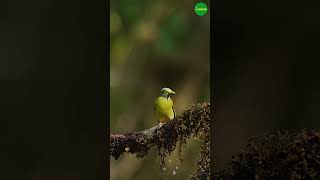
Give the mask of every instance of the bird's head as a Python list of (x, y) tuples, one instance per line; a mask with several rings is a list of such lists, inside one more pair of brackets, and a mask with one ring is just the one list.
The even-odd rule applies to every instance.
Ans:
[(174, 91), (169, 88), (162, 88), (160, 92), (161, 94), (161, 96), (169, 98), (167, 97), (170, 97), (171, 94), (176, 94)]

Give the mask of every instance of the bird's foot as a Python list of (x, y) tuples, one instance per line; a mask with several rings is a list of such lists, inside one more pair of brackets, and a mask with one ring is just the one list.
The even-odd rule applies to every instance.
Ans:
[(159, 126), (160, 129), (165, 123), (161, 123), (160, 121)]

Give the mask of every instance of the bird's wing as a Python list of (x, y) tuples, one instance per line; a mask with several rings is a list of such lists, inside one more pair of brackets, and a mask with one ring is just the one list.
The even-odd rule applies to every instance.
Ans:
[(174, 113), (174, 119), (176, 117), (176, 113), (173, 105), (172, 108), (172, 109)]

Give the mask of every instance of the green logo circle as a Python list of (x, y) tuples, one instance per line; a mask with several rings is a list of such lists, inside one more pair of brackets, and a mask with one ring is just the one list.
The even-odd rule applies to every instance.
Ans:
[(207, 13), (208, 9), (206, 4), (202, 2), (200, 2), (196, 4), (194, 10), (197, 15), (202, 16), (203, 16)]

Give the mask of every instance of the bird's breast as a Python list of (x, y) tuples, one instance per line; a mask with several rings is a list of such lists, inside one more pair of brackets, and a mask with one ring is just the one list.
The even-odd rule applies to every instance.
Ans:
[(173, 103), (171, 99), (172, 98), (167, 98), (169, 99), (162, 97), (160, 97), (156, 99), (155, 105), (160, 108), (163, 109), (171, 108), (169, 109), (171, 109), (173, 105)]

